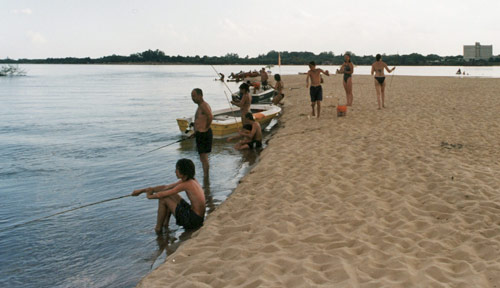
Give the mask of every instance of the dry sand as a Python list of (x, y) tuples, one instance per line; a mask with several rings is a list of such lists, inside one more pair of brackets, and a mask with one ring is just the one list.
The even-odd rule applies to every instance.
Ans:
[(307, 119), (310, 112), (308, 91), (305, 87), (305, 76), (285, 76), (284, 80), (287, 87), (281, 126), (262, 155), (259, 163), (242, 181), (230, 198), (208, 217), (204, 227), (186, 242), (159, 267), (139, 283), (139, 287), (465, 287), (500, 287), (500, 79), (485, 79), (433, 77), (394, 77), (392, 85), (387, 87), (387, 109), (378, 112), (372, 77), (354, 75), (354, 109), (348, 111), (347, 117), (337, 118), (334, 109), (335, 100), (325, 96), (338, 96), (345, 102), (340, 76), (325, 77), (322, 119)]

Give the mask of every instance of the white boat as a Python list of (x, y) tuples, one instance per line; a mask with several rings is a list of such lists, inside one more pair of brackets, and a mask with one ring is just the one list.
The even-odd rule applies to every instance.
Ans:
[[(250, 87), (250, 94), (252, 98), (252, 104), (262, 103), (266, 102), (270, 103), (275, 93), (275, 91), (272, 87), (268, 85), (264, 89), (258, 88), (260, 89), (255, 89), (252, 87)], [(233, 100), (241, 99), (239, 92), (236, 92), (232, 94)]]
[[(214, 138), (225, 138), (236, 134), (242, 126), (240, 108), (235, 106), (229, 108), (213, 111), (213, 120), (211, 126)], [(277, 106), (268, 104), (252, 104), (250, 108), (255, 120), (263, 126), (267, 124), (281, 112), (281, 108)], [(194, 132), (192, 124), (194, 120), (193, 117), (187, 117), (183, 118), (178, 118), (177, 121), (179, 129), (183, 135), (192, 135)]]

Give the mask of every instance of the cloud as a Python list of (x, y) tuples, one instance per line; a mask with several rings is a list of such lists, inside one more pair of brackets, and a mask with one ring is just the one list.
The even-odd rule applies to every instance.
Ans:
[(47, 41), (44, 36), (41, 33), (30, 31), (29, 30), (26, 34), (33, 44), (45, 44)]
[(19, 14), (30, 15), (34, 12), (29, 8), (26, 8), (22, 9), (15, 9), (10, 11), (14, 14)]

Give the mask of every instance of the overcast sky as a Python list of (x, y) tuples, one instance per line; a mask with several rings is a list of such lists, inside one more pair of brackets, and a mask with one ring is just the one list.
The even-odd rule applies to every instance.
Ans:
[(382, 53), (391, 54), (406, 54), (414, 52), (423, 54), (462, 55), (462, 45), (477, 42), (493, 46), (494, 55), (500, 54), (500, 0), (477, 0), (473, 1), (451, 0), (423, 0), (415, 1), (393, 0), (341, 0), (238, 1), (166, 0), (98, 0), (43, 0), (0, 0), (0, 58), (87, 57), (99, 57), (114, 54), (125, 55), (150, 49), (159, 49), (170, 55), (202, 55), (219, 56), (228, 53), (237, 53), (241, 56), (256, 56), (272, 50), (281, 51), (311, 51), (317, 53), (324, 51), (333, 51), (336, 55), (349, 50), (359, 55)]

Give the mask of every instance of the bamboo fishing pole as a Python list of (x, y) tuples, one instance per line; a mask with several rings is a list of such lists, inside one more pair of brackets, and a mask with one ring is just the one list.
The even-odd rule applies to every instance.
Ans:
[[(238, 123), (237, 119), (234, 113), (233, 107), (225, 90), (224, 92), (225, 96), (228, 103), (229, 107), (234, 119), (235, 119), (235, 124), (239, 124)], [(229, 87), (225, 82), (223, 82), (224, 84), (231, 94), (232, 96), (233, 94), (233, 93)], [(219, 75), (219, 73), (212, 64), (211, 66), (217, 75)]]

